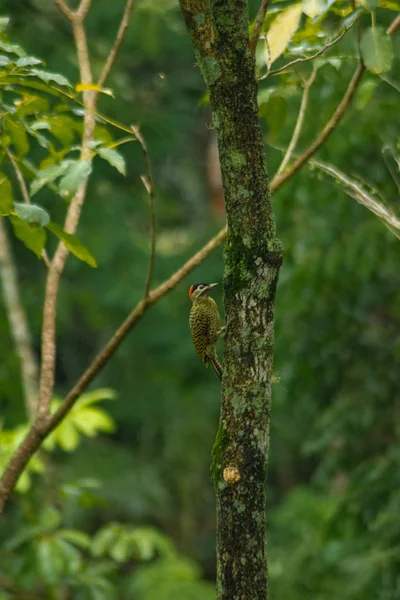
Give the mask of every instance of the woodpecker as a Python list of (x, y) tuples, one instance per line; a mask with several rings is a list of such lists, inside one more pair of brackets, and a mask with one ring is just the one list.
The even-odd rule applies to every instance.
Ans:
[(217, 283), (208, 284), (206, 283), (197, 283), (190, 286), (189, 297), (192, 302), (192, 307), (190, 313), (189, 321), (194, 347), (203, 362), (207, 367), (210, 363), (220, 380), (222, 380), (222, 367), (218, 359), (216, 351), (216, 344), (221, 331), (220, 317), (217, 304), (208, 294), (211, 289), (217, 285)]

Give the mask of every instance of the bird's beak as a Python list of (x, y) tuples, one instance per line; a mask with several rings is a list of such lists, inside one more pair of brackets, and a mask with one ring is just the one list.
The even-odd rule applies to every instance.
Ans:
[(218, 285), (218, 283), (211, 283), (210, 285), (209, 283), (208, 289), (211, 289)]

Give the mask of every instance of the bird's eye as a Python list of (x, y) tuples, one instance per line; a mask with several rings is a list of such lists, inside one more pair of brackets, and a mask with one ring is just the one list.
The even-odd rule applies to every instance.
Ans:
[(204, 287), (205, 286), (201, 285), (199, 287), (200, 290), (204, 289)]

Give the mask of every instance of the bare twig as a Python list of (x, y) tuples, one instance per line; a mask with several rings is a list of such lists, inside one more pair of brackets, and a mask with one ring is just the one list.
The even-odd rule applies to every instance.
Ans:
[(75, 12), (69, 8), (67, 4), (62, 0), (55, 0), (55, 4), (61, 12), (65, 15), (67, 19), (71, 21), (73, 20), (75, 16)]
[(269, 71), (264, 75), (258, 78), (258, 82), (264, 80), (269, 76), (276, 75), (292, 67), (301, 63), (309, 62), (322, 55), (327, 50), (333, 46), (341, 40), (354, 23), (354, 21), (350, 26), (345, 28), (334, 40), (326, 44), (324, 47), (314, 54), (308, 57), (298, 58), (275, 70)]
[(74, 405), (76, 401), (115, 352), (132, 328), (142, 317), (145, 311), (167, 294), (185, 277), (222, 243), (226, 236), (226, 229), (224, 228), (198, 252), (193, 256), (177, 271), (167, 280), (150, 293), (147, 297), (142, 299), (99, 353), (68, 394), (60, 408), (51, 417), (46, 423), (45, 428), (40, 428), (34, 423), (21, 445), (11, 459), (0, 480), (0, 512), (24, 467), (32, 456), (39, 448), (42, 441), (62, 420)]
[(320, 148), (341, 120), (355, 92), (365, 70), (364, 64), (360, 63), (357, 68), (342, 99), (331, 118), (314, 141), (295, 161), (285, 172), (275, 175), (271, 182), (271, 190), (275, 191), (279, 188), (302, 167), (307, 160)]
[(156, 246), (156, 221), (155, 202), (154, 185), (150, 157), (146, 143), (137, 126), (131, 125), (131, 129), (133, 133), (140, 145), (145, 159), (147, 175), (141, 177), (143, 183), (149, 196), (150, 205), (151, 227), (151, 250), (150, 257), (147, 280), (145, 286), (143, 299), (146, 300), (149, 295), (153, 276), (155, 256)]
[(21, 171), (11, 151), (7, 147), (6, 153), (15, 173), (20, 189), (24, 202), (28, 204), (30, 203), (30, 198), (28, 190)]
[(342, 186), (346, 194), (353, 198), (373, 213), (386, 224), (397, 237), (400, 238), (400, 220), (392, 210), (383, 203), (369, 193), (362, 187), (358, 181), (350, 177), (333, 165), (321, 161), (313, 160), (309, 162), (331, 177)]
[(75, 13), (77, 18), (83, 21), (89, 9), (91, 4), (91, 0), (81, 0), (81, 2), (78, 8)]
[(127, 0), (118, 31), (115, 40), (113, 47), (111, 49), (104, 66), (97, 85), (102, 88), (110, 72), (125, 34), (134, 5), (134, 0)]
[(283, 172), (290, 161), (294, 152), (300, 136), (308, 103), (309, 93), (311, 87), (316, 77), (317, 69), (313, 69), (312, 73), (309, 79), (304, 82), (304, 87), (302, 99), (294, 131), (285, 155), (279, 167), (276, 176)]
[(38, 390), (38, 366), (33, 347), (26, 313), (22, 304), (18, 282), (17, 269), (13, 256), (3, 218), (0, 217), (0, 278), (2, 283), (4, 302), (11, 333), (20, 362), (22, 386), (23, 386), (25, 404), (28, 416), (31, 418), (34, 416), (36, 407)]
[(261, 4), (256, 18), (254, 27), (252, 35), (250, 42), (250, 50), (253, 55), (255, 54), (261, 31), (265, 18), (268, 8), (270, 0), (261, 0)]
[(387, 29), (386, 32), (388, 35), (392, 35), (397, 32), (400, 28), (400, 16), (399, 14), (390, 25)]

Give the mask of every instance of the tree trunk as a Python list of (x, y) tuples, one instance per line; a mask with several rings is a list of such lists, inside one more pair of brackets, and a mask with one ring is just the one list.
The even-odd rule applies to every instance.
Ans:
[(181, 8), (195, 49), (197, 60), (208, 88), (219, 152), (228, 223), (228, 237), (225, 252), (224, 292), (227, 327), (225, 340), (222, 411), (219, 429), (213, 451), (212, 469), (217, 498), (217, 600), (263, 600), (267, 599), (266, 494), (271, 386), (273, 355), (273, 326), (275, 291), (282, 258), (282, 249), (276, 233), (258, 115), (256, 78), (254, 58), (249, 48), (247, 2), (240, 0), (181, 0)]

